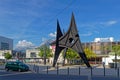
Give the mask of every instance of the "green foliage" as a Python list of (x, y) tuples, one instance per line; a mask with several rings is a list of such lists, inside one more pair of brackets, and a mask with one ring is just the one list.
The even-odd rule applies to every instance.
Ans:
[(50, 46), (44, 45), (39, 48), (40, 51), (38, 55), (41, 57), (47, 56), (45, 57), (47, 58), (52, 57), (53, 56), (52, 51), (49, 47)]
[(84, 51), (88, 59), (93, 58), (97, 57), (96, 56), (96, 54), (88, 48), (85, 48)]
[(73, 50), (70, 48), (69, 47), (66, 53), (66, 58), (70, 60), (75, 59), (80, 56), (78, 54), (78, 53)]
[(5, 54), (5, 58), (7, 59), (11, 59), (12, 57), (12, 55), (8, 52), (6, 53)]
[(112, 50), (114, 53), (115, 54), (116, 53), (119, 57), (120, 55), (120, 45), (114, 45), (113, 47), (112, 45)]
[(109, 52), (109, 55), (115, 55), (115, 52)]
[[(79, 57), (78, 53), (70, 48), (69, 47), (66, 53), (66, 58), (70, 60), (79, 58)], [(96, 54), (88, 48), (85, 48), (84, 51), (88, 59), (89, 58), (90, 59), (91, 58), (95, 58), (96, 56)]]

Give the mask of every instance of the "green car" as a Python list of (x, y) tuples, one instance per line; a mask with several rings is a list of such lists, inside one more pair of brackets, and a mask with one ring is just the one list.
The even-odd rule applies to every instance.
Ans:
[(7, 62), (5, 65), (5, 70), (8, 71), (10, 70), (22, 72), (20, 71), (28, 71), (29, 69), (29, 67), (25, 64), (21, 62), (15, 61), (13, 62)]

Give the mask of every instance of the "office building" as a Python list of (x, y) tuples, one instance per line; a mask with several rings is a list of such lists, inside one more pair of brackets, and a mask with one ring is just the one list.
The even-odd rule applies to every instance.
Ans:
[(0, 50), (13, 50), (13, 39), (8, 38), (1, 36), (0, 37)]

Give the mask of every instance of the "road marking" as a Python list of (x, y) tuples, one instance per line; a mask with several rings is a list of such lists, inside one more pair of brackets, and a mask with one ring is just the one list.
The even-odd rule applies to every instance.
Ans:
[(1, 76), (6, 76), (17, 75), (21, 74), (32, 73), (30, 72), (21, 72), (19, 73), (12, 73), (0, 75)]

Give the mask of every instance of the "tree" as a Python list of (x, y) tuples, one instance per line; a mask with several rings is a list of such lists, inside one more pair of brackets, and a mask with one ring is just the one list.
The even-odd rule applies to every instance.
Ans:
[(6, 53), (5, 54), (5, 58), (7, 59), (11, 59), (12, 57), (12, 55), (8, 52)]
[[(79, 57), (78, 53), (70, 48), (69, 47), (66, 53), (66, 58), (69, 59), (75, 59)], [(95, 58), (96, 56), (96, 54), (88, 48), (85, 48), (84, 51), (88, 59), (89, 58)]]
[(73, 50), (70, 48), (69, 47), (66, 53), (66, 58), (70, 60), (75, 59), (78, 57), (78, 53)]
[(115, 45), (113, 46), (112, 47), (112, 52), (114, 52), (113, 56), (114, 55), (117, 54), (115, 55), (120, 56), (120, 45)]
[(84, 51), (88, 59), (93, 58), (97, 57), (96, 56), (96, 54), (88, 48), (85, 48)]
[(45, 57), (48, 58), (53, 56), (52, 51), (49, 47), (50, 46), (44, 45), (39, 48), (40, 51), (38, 55), (41, 57)]
[[(72, 49), (70, 48), (69, 47), (66, 53), (66, 59), (70, 62), (72, 61), (70, 60), (75, 60), (76, 59), (77, 61), (78, 57), (80, 60), (80, 57), (78, 53)], [(96, 54), (94, 52), (87, 48), (85, 48), (84, 51), (88, 59), (93, 58), (97, 57), (96, 56)]]
[[(77, 52), (70, 48), (68, 48), (66, 52), (66, 58), (68, 61), (68, 63), (72, 64), (70, 63), (74, 63), (74, 59), (75, 61), (79, 56)], [(63, 55), (64, 55), (64, 54), (63, 53)]]
[(114, 61), (115, 63), (115, 70), (117, 67), (117, 63), (118, 61), (117, 56), (120, 56), (120, 45), (115, 45), (113, 46), (112, 47), (113, 54), (115, 57)]

